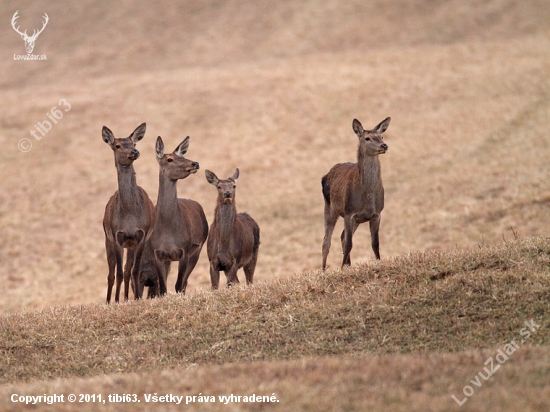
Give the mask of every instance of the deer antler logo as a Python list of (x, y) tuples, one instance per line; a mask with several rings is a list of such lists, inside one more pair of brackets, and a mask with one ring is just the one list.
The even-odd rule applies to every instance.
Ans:
[(42, 28), (39, 30), (34, 30), (32, 36), (28, 36), (26, 29), (23, 33), (19, 30), (19, 26), (16, 27), (16, 21), (18, 17), (18, 10), (13, 15), (11, 23), (14, 30), (21, 35), (22, 39), (24, 40), (26, 44), (25, 46), (28, 54), (32, 54), (35, 44), (35, 42), (39, 34), (43, 31), (47, 24), (49, 20), (48, 14), (44, 13), (44, 20)]

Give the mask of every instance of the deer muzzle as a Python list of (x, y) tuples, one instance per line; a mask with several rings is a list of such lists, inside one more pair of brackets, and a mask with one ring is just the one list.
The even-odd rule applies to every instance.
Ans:
[(223, 202), (226, 204), (231, 204), (233, 200), (233, 197), (231, 192), (228, 191), (223, 193)]
[(134, 160), (135, 160), (140, 157), (140, 152), (136, 149), (132, 149), (131, 153), (130, 151), (129, 159)]
[(200, 167), (198, 162), (193, 162), (192, 161), (190, 169), (188, 166), (187, 171), (191, 174), (192, 174), (196, 173), (199, 169)]

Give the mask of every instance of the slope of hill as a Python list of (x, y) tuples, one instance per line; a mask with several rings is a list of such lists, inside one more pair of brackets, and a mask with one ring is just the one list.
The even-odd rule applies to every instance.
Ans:
[[(24, 406), (7, 401), (11, 394), (89, 394), (136, 393), (144, 403), (143, 394), (170, 394), (203, 396), (248, 395), (277, 396), (284, 411), (291, 405), (297, 410), (347, 410), (359, 410), (365, 406), (379, 410), (403, 410), (414, 402), (414, 410), (454, 410), (453, 393), (461, 401), (463, 387), (483, 369), (486, 360), (504, 349), (511, 359), (501, 363), (503, 369), (470, 396), (469, 410), (498, 410), (499, 406), (540, 410), (549, 406), (547, 394), (550, 371), (547, 366), (549, 356), (550, 238), (531, 238), (461, 251), (414, 253), (371, 265), (361, 265), (342, 271), (306, 273), (255, 286), (215, 292), (198, 292), (187, 298), (174, 295), (161, 299), (110, 306), (100, 304), (73, 306), (0, 317), (1, 367), (0, 404), (21, 411)], [(253, 404), (239, 410), (258, 410), (269, 405)], [(137, 405), (109, 405), (117, 410), (130, 410)], [(217, 410), (199, 403), (191, 406), (198, 410)], [(73, 405), (55, 405), (73, 411)]]

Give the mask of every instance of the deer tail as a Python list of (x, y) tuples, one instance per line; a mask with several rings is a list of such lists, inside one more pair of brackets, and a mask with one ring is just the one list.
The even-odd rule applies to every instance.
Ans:
[(260, 230), (258, 225), (256, 223), (253, 228), (254, 244), (253, 253), (257, 255), (258, 251), (260, 243)]
[(322, 191), (325, 202), (328, 205), (330, 205), (330, 186), (329, 182), (328, 175), (324, 175), (321, 181), (322, 185)]

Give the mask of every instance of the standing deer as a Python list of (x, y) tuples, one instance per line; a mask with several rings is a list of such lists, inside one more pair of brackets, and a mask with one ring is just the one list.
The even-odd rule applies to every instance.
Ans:
[(207, 251), (210, 264), (210, 272), (212, 289), (218, 289), (219, 283), (220, 270), (224, 270), (227, 280), (227, 287), (239, 282), (237, 275), (238, 269), (244, 268), (247, 285), (253, 283), (253, 277), (257, 260), (260, 241), (260, 229), (256, 222), (247, 213), (237, 213), (235, 201), (236, 182), (239, 176), (239, 169), (236, 170), (232, 177), (221, 181), (213, 172), (206, 170), (206, 178), (208, 182), (216, 187), (218, 192), (217, 203), (207, 245)]
[[(115, 278), (114, 272), (116, 266), (116, 283), (115, 301), (119, 302), (121, 284), (123, 279), (125, 284), (124, 299), (128, 301), (130, 274), (132, 275), (132, 285), (135, 289), (144, 240), (153, 222), (153, 205), (145, 190), (137, 186), (133, 162), (138, 158), (140, 153), (135, 147), (136, 143), (144, 137), (147, 124), (143, 123), (127, 138), (116, 138), (111, 130), (104, 125), (102, 132), (102, 139), (110, 146), (114, 153), (118, 179), (118, 189), (106, 205), (103, 223), (107, 258), (109, 270), (108, 277), (107, 303), (110, 303), (113, 285)], [(122, 275), (123, 248), (127, 249), (126, 264)]]
[(323, 271), (326, 267), (326, 261), (330, 249), (332, 233), (339, 217), (344, 217), (344, 229), (341, 235), (343, 254), (342, 266), (351, 265), (350, 253), (352, 248), (352, 238), (359, 224), (369, 221), (372, 246), (376, 259), (380, 259), (379, 248), (379, 230), (381, 215), (384, 205), (384, 191), (382, 183), (379, 155), (387, 152), (388, 146), (384, 143), (382, 135), (388, 127), (392, 118), (388, 117), (371, 130), (364, 130), (361, 124), (357, 119), (353, 120), (352, 127), (359, 139), (358, 158), (357, 163), (344, 163), (336, 164), (322, 179), (322, 192), (325, 200), (324, 217), (325, 233), (322, 248), (323, 259), (322, 264)]
[(200, 163), (184, 158), (189, 146), (189, 136), (184, 139), (171, 154), (165, 154), (162, 138), (159, 136), (156, 142), (156, 155), (160, 167), (159, 174), (159, 189), (155, 215), (155, 224), (148, 240), (155, 258), (158, 276), (159, 293), (164, 296), (167, 292), (167, 268), (171, 261), (178, 261), (178, 278), (175, 286), (176, 292), (185, 293), (188, 277), (196, 265), (203, 245), (208, 235), (208, 224), (203, 209), (200, 204), (193, 200), (177, 198), (177, 181), (197, 172)]

